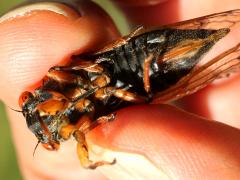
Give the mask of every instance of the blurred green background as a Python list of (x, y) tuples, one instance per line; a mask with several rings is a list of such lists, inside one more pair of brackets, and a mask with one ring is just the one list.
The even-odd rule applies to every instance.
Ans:
[[(0, 180), (6, 179), (9, 180), (21, 180), (22, 178), (17, 164), (15, 152), (11, 137), (10, 129), (9, 126), (5, 112), (5, 108), (3, 104), (3, 103), (0, 102)], [(126, 21), (120, 11), (114, 7), (112, 3), (111, 3), (107, 0), (93, 0), (97, 3), (102, 7), (110, 14), (117, 25), (120, 31), (124, 34), (126, 34), (128, 30), (128, 27)], [(23, 0), (0, 0), (0, 15), (2, 14), (11, 8), (12, 8), (17, 4), (21, 2), (23, 2)]]
[[(22, 179), (17, 163), (16, 158), (15, 152), (11, 137), (9, 126), (5, 112), (5, 108), (3, 103), (0, 102), (0, 179), (18, 180)], [(20, 0), (8, 0), (10, 1), (4, 0), (0, 0), (0, 14), (1, 14), (5, 12), (10, 8), (17, 4), (18, 3), (22, 1)]]

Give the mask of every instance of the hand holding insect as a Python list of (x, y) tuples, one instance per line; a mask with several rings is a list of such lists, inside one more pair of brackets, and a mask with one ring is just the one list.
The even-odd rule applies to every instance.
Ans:
[[(236, 139), (235, 143), (229, 142), (227, 150), (223, 152), (224, 155), (228, 154), (233, 149), (240, 146), (237, 143), (238, 131), (232, 128), (204, 121), (200, 120), (199, 118), (190, 116), (171, 107), (165, 106), (152, 106), (150, 107), (138, 107), (119, 112), (117, 120), (113, 124), (112, 136), (106, 136), (108, 140), (103, 142), (109, 142), (112, 146), (116, 146), (125, 149), (130, 149), (134, 151), (140, 150), (140, 153), (144, 153), (150, 159), (159, 167), (164, 169), (167, 166), (161, 167), (161, 163), (165, 162), (161, 160), (162, 154), (171, 159), (168, 155), (169, 152), (174, 152), (173, 146), (181, 147), (186, 150), (186, 154), (193, 152), (187, 150), (190, 144), (186, 143), (182, 140), (189, 138), (193, 141), (198, 136), (204, 138), (204, 142), (208, 142), (216, 147), (216, 149), (222, 149), (218, 146), (225, 141), (223, 137), (216, 138), (217, 134), (225, 132), (225, 138), (235, 137)], [(175, 175), (181, 172), (181, 168), (176, 166), (179, 162), (175, 161), (176, 164), (168, 163), (176, 169)], [(221, 164), (222, 153), (218, 155), (214, 154), (214, 157), (219, 161), (213, 161), (217, 164)], [(206, 133), (211, 137), (206, 138), (202, 133), (206, 127), (209, 131)], [(238, 163), (234, 156), (229, 158), (230, 160), (234, 164)], [(159, 137), (164, 137), (166, 134), (167, 138), (170, 135), (173, 139), (164, 138), (159, 140)], [(203, 158), (205, 154), (203, 151), (203, 154), (196, 153), (199, 157)], [(116, 137), (114, 134), (121, 130), (120, 136)], [(155, 148), (146, 146), (147, 144), (155, 144)], [(143, 128), (145, 129), (141, 131), (145, 133), (138, 134), (138, 130)], [(175, 114), (176, 116), (164, 116), (167, 114)], [(144, 112), (139, 116), (135, 116), (140, 112)], [(60, 58), (56, 57), (56, 63)], [(152, 151), (156, 153), (154, 154), (148, 153)], [(133, 141), (137, 138), (142, 140)], [(25, 131), (18, 134), (25, 134)], [(24, 157), (30, 156), (27, 153)], [(79, 46), (79, 42), (75, 43)], [(12, 126), (16, 126), (15, 122)], [(190, 130), (194, 128), (194, 132)], [(144, 140), (148, 142), (144, 144)], [(59, 159), (59, 155), (55, 157)], [(189, 163), (185, 162), (186, 166)], [(10, 101), (8, 96), (7, 100)], [(66, 160), (63, 156), (62, 159)], [(40, 59), (44, 59), (42, 56)], [(46, 67), (47, 70), (50, 67)], [(175, 131), (176, 128), (179, 131)], [(102, 135), (97, 137), (103, 137)], [(144, 128), (145, 127), (151, 127), (149, 128)], [(45, 74), (45, 69), (43, 73)], [(189, 123), (190, 121), (194, 123)], [(2, 58), (7, 60), (6, 58)], [(214, 132), (216, 133), (209, 133)]]

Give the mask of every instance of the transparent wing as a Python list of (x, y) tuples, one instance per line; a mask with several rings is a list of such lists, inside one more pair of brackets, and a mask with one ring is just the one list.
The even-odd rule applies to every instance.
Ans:
[(225, 28), (232, 29), (240, 26), (240, 9), (236, 9), (236, 10), (227, 11), (204, 16), (188, 20), (174, 23), (173, 24), (165, 25), (160, 27), (146, 28), (142, 26), (134, 30), (130, 35), (125, 37), (132, 37), (156, 30), (164, 29), (168, 28), (177, 29), (193, 29), (212, 29), (216, 30)]
[(229, 28), (231, 30), (234, 28), (240, 27), (240, 9), (235, 9), (237, 10), (234, 10), (218, 13), (213, 14), (205, 16), (176, 23), (159, 27), (147, 28), (141, 26), (134, 30), (127, 36), (122, 37), (115, 41), (107, 45), (101, 49), (100, 49), (96, 52), (93, 54), (100, 54), (110, 50), (115, 47), (118, 47), (127, 43), (131, 38), (147, 33), (157, 30), (166, 29), (166, 28), (181, 29), (212, 29), (216, 30), (225, 28)]
[(234, 10), (218, 13), (213, 14), (197, 18), (185, 21), (180, 22), (173, 24), (165, 26), (167, 27), (179, 29), (215, 29), (215, 30), (223, 28), (230, 28), (230, 29), (236, 26), (239, 26), (240, 20), (240, 9), (235, 9), (237, 10)]
[(166, 102), (178, 99), (182, 97), (193, 93), (204, 87), (216, 79), (222, 77), (231, 73), (237, 70), (239, 70), (240, 66), (240, 43), (234, 47), (222, 53), (213, 59), (209, 61), (205, 64), (200, 66), (196, 66), (188, 75), (184, 77), (173, 86), (155, 95), (154, 99), (154, 103)]

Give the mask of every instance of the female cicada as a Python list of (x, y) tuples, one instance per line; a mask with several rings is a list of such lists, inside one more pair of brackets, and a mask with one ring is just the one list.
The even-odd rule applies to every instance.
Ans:
[(93, 162), (89, 159), (88, 148), (84, 135), (100, 124), (114, 120), (115, 116), (115, 111), (123, 107), (140, 103), (149, 103), (153, 102), (164, 103), (175, 100), (189, 94), (191, 94), (204, 87), (216, 79), (232, 72), (240, 67), (240, 44), (238, 44), (208, 61), (202, 61), (203, 56), (221, 39), (234, 30), (238, 29), (240, 18), (240, 10), (234, 10), (230, 11), (214, 14), (157, 28), (148, 29), (141, 27), (137, 29), (128, 35), (106, 46), (94, 53), (77, 55), (72, 57), (68, 65), (64, 66), (56, 66), (51, 68), (43, 79), (42, 85), (33, 92), (24, 92), (20, 97), (19, 103), (29, 128), (35, 135), (40, 143), (48, 150), (56, 150), (60, 147), (60, 142), (67, 140), (72, 136), (77, 140), (77, 151), (81, 164), (86, 168), (95, 168), (102, 165), (115, 163), (105, 161)]

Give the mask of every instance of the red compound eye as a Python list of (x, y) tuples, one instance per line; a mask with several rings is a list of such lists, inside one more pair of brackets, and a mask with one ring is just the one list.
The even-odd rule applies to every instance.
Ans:
[(25, 92), (23, 92), (19, 98), (19, 105), (22, 109), (22, 107), (30, 98), (31, 96), (32, 98), (32, 93), (27, 91)]

